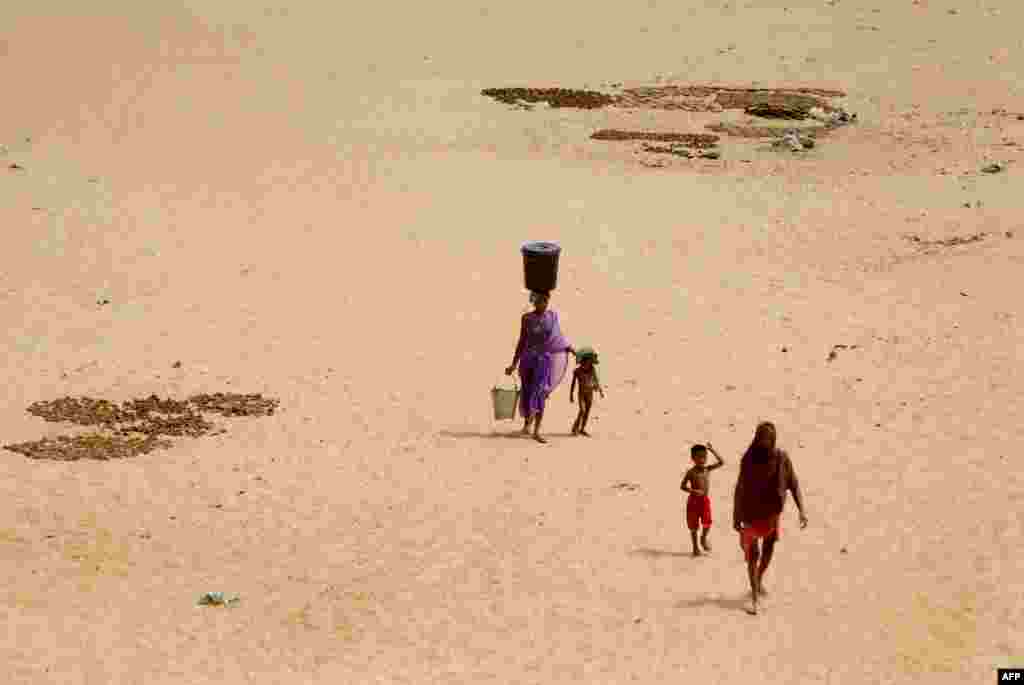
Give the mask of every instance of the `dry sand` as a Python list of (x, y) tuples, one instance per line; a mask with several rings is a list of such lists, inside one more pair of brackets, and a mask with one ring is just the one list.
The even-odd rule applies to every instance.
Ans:
[[(1, 6), (0, 223), (6, 229), (0, 305), (6, 322), (1, 440), (10, 444), (68, 432), (25, 412), (30, 403), (66, 395), (123, 399), (223, 391), (260, 392), (282, 401), (275, 416), (233, 420), (227, 433), (121, 461), (49, 462), (0, 451), (1, 680), (40, 683), (989, 683), (998, 665), (1024, 665), (1021, 438), (1020, 166), (1024, 5), (1010, 0), (651, 2), (628, 9), (580, 2), (455, 3), (308, 3), (288, 7), (230, 0), (160, 4), (71, 0)], [(798, 83), (843, 89), (860, 120), (801, 157), (759, 150), (647, 169), (621, 144), (588, 139), (601, 128), (702, 131), (703, 120), (689, 111), (515, 110), (479, 95), (488, 86), (599, 88), (599, 84)], [(600, 350), (607, 390), (592, 416), (593, 440), (568, 438), (573, 412), (564, 385), (550, 401), (548, 446), (501, 437), (517, 426), (490, 422), (487, 391), (510, 359), (524, 296), (518, 245), (526, 239), (558, 240), (566, 250), (553, 303), (571, 340)], [(745, 570), (729, 524), (738, 457), (759, 419), (775, 420), (804, 484), (811, 527), (800, 532), (790, 503), (762, 616), (744, 614)], [(710, 439), (728, 459), (712, 485), (717, 547), (709, 558), (690, 559), (678, 484), (691, 442)], [(240, 594), (232, 608), (196, 607), (203, 591)], [(979, 174), (991, 161), (1009, 163), (1003, 174)], [(985, 232), (983, 241), (939, 243)]]

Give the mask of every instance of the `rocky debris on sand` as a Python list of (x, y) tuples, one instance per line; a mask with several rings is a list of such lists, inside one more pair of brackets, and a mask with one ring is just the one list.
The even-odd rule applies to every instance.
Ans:
[(991, 174), (998, 173), (1004, 170), (1003, 164), (995, 163), (987, 165), (981, 169), (981, 172)]
[(126, 401), (118, 405), (106, 400), (87, 397), (65, 397), (50, 401), (38, 401), (28, 407), (27, 412), (49, 422), (66, 422), (76, 425), (97, 427), (99, 432), (69, 437), (47, 438), (39, 441), (3, 446), (9, 450), (36, 459), (50, 459), (70, 461), (84, 458), (107, 459), (137, 456), (171, 444), (163, 437), (198, 437), (221, 434), (225, 430), (213, 431), (217, 427), (203, 416), (201, 412), (216, 413), (226, 417), (272, 415), (280, 401), (257, 394), (217, 393), (196, 395), (184, 401), (150, 395), (149, 397)]
[(591, 134), (590, 138), (595, 140), (616, 141), (652, 141), (674, 143), (681, 143), (693, 148), (704, 149), (711, 148), (717, 145), (720, 139), (718, 135), (699, 133), (678, 133), (639, 131), (627, 131), (615, 129), (602, 129)]
[(815, 147), (815, 142), (813, 138), (799, 135), (796, 131), (791, 129), (785, 132), (782, 137), (772, 142), (772, 146), (778, 148), (787, 148), (793, 152), (801, 152)]
[[(732, 137), (743, 138), (753, 138), (772, 139), (777, 138), (788, 129), (777, 126), (720, 122), (715, 122), (704, 126), (707, 130)], [(806, 132), (808, 136), (820, 137), (826, 135), (830, 128), (822, 125), (802, 126), (801, 131)]]
[(672, 144), (668, 145), (659, 145), (648, 143), (642, 145), (642, 151), (655, 154), (666, 154), (673, 155), (689, 159), (693, 157), (693, 153), (685, 146)]
[(750, 106), (744, 109), (744, 113), (750, 116), (757, 116), (763, 118), (771, 118), (793, 120), (805, 120), (808, 116), (808, 110), (784, 105), (780, 105), (769, 103), (759, 103)]
[(981, 232), (965, 236), (956, 236), (947, 239), (931, 240), (926, 240), (914, 234), (909, 235), (904, 237), (909, 241), (923, 248), (946, 247), (954, 247), (979, 242), (985, 239), (989, 235), (985, 232)]
[(854, 345), (836, 344), (832, 348), (827, 357), (827, 361), (834, 361), (838, 356), (838, 351), (843, 350), (850, 350), (857, 349), (858, 345)]
[(271, 416), (279, 405), (279, 399), (264, 398), (261, 394), (214, 393), (216, 394), (202, 394), (193, 396), (188, 400), (202, 411), (218, 413), (225, 417), (250, 416)]
[[(482, 90), (481, 94), (514, 107), (527, 108), (531, 103), (545, 102), (554, 108), (596, 109), (611, 106), (622, 108), (680, 110), (699, 112), (720, 112), (726, 109), (745, 110), (753, 108), (771, 117), (773, 112), (804, 119), (813, 107), (830, 113), (834, 109), (827, 99), (846, 97), (846, 92), (831, 89), (809, 88), (755, 88), (708, 85), (665, 85), (628, 88), (615, 95), (589, 90), (558, 88), (489, 88)], [(615, 89), (621, 88), (621, 84), (614, 84)]]
[(77, 398), (66, 397), (50, 401), (38, 401), (31, 404), (27, 409), (28, 413), (50, 422), (67, 422), (78, 425), (87, 426), (110, 426), (123, 421), (124, 417), (120, 407), (106, 400), (86, 397)]
[(236, 595), (228, 597), (222, 592), (208, 592), (201, 595), (197, 605), (204, 606), (230, 606), (240, 601), (240, 597)]
[(813, 119), (823, 122), (831, 126), (836, 127), (850, 124), (857, 121), (857, 114), (848, 112), (842, 108), (834, 108), (830, 110), (826, 110), (820, 107), (813, 107), (808, 110), (808, 116)]
[(553, 108), (565, 108), (594, 109), (606, 107), (614, 102), (614, 97), (601, 92), (560, 88), (489, 88), (481, 91), (483, 95), (513, 106), (523, 103), (545, 102)]
[(74, 461), (81, 459), (105, 460), (134, 457), (170, 446), (169, 441), (159, 439), (155, 435), (137, 436), (109, 435), (94, 433), (70, 437), (62, 436), (15, 444), (5, 445), (4, 449), (21, 454), (27, 458), (39, 460)]

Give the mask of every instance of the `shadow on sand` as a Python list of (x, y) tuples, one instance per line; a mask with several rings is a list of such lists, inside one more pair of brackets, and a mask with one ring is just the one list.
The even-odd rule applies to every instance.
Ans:
[[(520, 429), (510, 431), (493, 431), (489, 432), (475, 431), (440, 431), (439, 436), (460, 439), (485, 439), (502, 438), (511, 439), (532, 440), (532, 434), (528, 436), (523, 434)], [(573, 437), (570, 433), (541, 433), (544, 437), (548, 438), (557, 437), (555, 438)]]
[(723, 597), (715, 595), (708, 595), (679, 601), (673, 605), (676, 609), (692, 609), (710, 606), (733, 611), (745, 611), (748, 605), (749, 595), (745, 594), (737, 597)]
[(693, 558), (691, 553), (686, 552), (662, 550), (649, 548), (642, 548), (631, 551), (629, 555), (636, 556), (643, 556), (649, 558), (684, 557), (688, 557)]
[(441, 431), (439, 434), (444, 437), (461, 439), (474, 438), (492, 438), (527, 439), (518, 429), (514, 431), (506, 431), (502, 432), (496, 431), (487, 432), (473, 431)]

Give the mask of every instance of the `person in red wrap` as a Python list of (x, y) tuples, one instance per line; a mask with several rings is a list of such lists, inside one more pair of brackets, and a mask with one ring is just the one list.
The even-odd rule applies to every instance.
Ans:
[(762, 578), (771, 560), (780, 532), (780, 520), (787, 492), (791, 492), (799, 513), (800, 527), (805, 528), (808, 524), (798, 479), (788, 454), (776, 446), (776, 427), (770, 422), (762, 422), (757, 427), (753, 441), (742, 458), (734, 496), (733, 521), (748, 565), (748, 576), (751, 588), (751, 602), (747, 612), (757, 615), (759, 598), (764, 594)]

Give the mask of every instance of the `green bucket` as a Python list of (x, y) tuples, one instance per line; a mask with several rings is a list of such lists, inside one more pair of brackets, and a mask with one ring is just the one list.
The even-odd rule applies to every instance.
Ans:
[(500, 388), (496, 386), (492, 388), (491, 394), (495, 420), (511, 420), (515, 418), (519, 395), (519, 391), (518, 386), (514, 389)]

